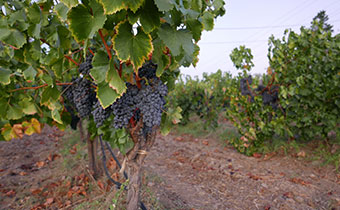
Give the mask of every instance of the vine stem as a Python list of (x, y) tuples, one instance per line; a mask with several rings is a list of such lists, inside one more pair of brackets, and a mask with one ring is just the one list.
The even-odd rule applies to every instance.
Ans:
[[(48, 86), (48, 84), (44, 84), (39, 86), (33, 87), (24, 87), (15, 89), (10, 91), (11, 92), (13, 92), (21, 90), (25, 90), (34, 89), (32, 90), (40, 89), (40, 88)], [(56, 83), (56, 85), (60, 86), (67, 85), (71, 85), (74, 83)]]
[(80, 65), (69, 56), (65, 55), (63, 56), (66, 58), (75, 64), (75, 65), (79, 66)]
[(89, 52), (94, 56), (95, 55), (93, 51), (89, 48), (88, 47)]
[(111, 51), (106, 42), (102, 33), (101, 29), (100, 28), (98, 31), (101, 38), (108, 54), (109, 55), (109, 59), (113, 58), (112, 57)]

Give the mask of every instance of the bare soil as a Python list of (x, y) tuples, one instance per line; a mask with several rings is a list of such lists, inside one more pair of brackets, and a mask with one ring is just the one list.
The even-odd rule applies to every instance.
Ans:
[[(291, 209), (298, 210), (319, 209), (340, 210), (340, 174), (331, 166), (323, 166), (317, 161), (308, 161), (304, 158), (279, 155), (268, 155), (264, 157), (247, 157), (239, 153), (233, 148), (221, 146), (216, 139), (196, 138), (189, 135), (180, 135), (171, 134), (166, 137), (159, 135), (152, 150), (148, 155), (144, 168), (143, 188), (150, 189), (158, 202), (150, 202), (150, 194), (145, 189), (142, 193), (142, 198), (149, 209), (200, 209), (204, 210), (237, 209)], [(92, 202), (99, 198), (108, 200), (109, 195), (113, 196), (115, 192), (101, 185), (109, 186), (104, 175), (101, 184), (92, 179), (90, 174), (86, 173), (86, 167), (74, 167), (73, 171), (78, 175), (73, 177), (71, 185), (65, 178), (69, 174), (64, 174), (60, 166), (65, 160), (60, 151), (64, 149), (61, 140), (64, 133), (54, 128), (46, 127), (41, 134), (26, 136), (20, 140), (16, 139), (9, 142), (0, 142), (0, 210), (17, 209), (75, 209), (75, 203), (88, 202), (87, 196), (91, 196)], [(66, 199), (60, 200), (56, 197), (50, 197), (56, 193), (57, 186), (59, 194), (65, 194)], [(81, 151), (68, 148), (72, 154), (76, 155)], [(87, 207), (81, 208), (79, 205), (77, 209), (90, 209)], [(60, 188), (68, 188), (64, 193)], [(98, 185), (90, 187), (92, 182)], [(92, 209), (102, 209), (97, 206)]]

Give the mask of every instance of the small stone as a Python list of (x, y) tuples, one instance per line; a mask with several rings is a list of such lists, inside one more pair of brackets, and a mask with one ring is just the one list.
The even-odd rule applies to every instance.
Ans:
[(296, 196), (295, 199), (297, 202), (302, 203), (304, 202), (304, 199), (302, 197), (298, 196)]
[(317, 178), (315, 174), (310, 174), (310, 177), (314, 179)]

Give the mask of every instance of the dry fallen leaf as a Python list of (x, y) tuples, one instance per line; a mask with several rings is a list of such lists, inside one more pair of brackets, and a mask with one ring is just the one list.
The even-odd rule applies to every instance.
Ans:
[(9, 190), (11, 191), (8, 191), (5, 195), (9, 197), (12, 197), (16, 195), (16, 192), (13, 190)]
[(177, 137), (173, 140), (178, 141), (182, 141), (185, 140), (181, 137)]
[(253, 157), (257, 158), (261, 158), (262, 156), (262, 154), (258, 153), (253, 153)]
[(75, 154), (77, 151), (77, 146), (76, 148), (77, 145), (78, 144), (75, 145), (69, 150), (70, 154)]
[(115, 160), (111, 157), (109, 161), (108, 162), (108, 168), (112, 170), (116, 169), (117, 168), (117, 164)]
[(288, 198), (293, 198), (294, 196), (292, 192), (287, 192), (282, 195)]
[(44, 204), (45, 206), (49, 206), (50, 205), (54, 202), (54, 198), (47, 198), (45, 203)]
[(299, 178), (292, 178), (290, 181), (296, 184), (306, 185), (310, 184), (310, 183)]
[(32, 189), (30, 190), (32, 195), (37, 195), (41, 193), (42, 192), (42, 188), (38, 188), (36, 189)]
[(103, 184), (99, 179), (97, 183), (100, 189), (105, 190), (104, 184)]
[(301, 151), (296, 155), (299, 157), (306, 157), (306, 155), (305, 151), (301, 150), (303, 151)]
[(204, 140), (202, 143), (205, 145), (209, 145), (209, 144), (208, 140)]
[(36, 166), (39, 168), (43, 167), (45, 164), (45, 162), (43, 161), (38, 161), (37, 163), (36, 161)]
[(20, 172), (19, 171), (19, 175), (23, 176), (27, 175), (27, 172), (22, 172), (24, 171)]

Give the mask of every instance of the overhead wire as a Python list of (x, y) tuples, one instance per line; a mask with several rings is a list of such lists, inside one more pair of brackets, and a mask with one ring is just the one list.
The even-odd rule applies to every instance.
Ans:
[[(315, 4), (318, 1), (316, 0), (312, 2), (310, 0), (306, 0), (297, 6), (292, 9), (287, 13), (274, 21), (279, 24), (277, 24), (262, 26), (257, 26), (235, 27), (218, 27), (214, 29), (218, 31), (247, 30), (262, 30), (255, 37), (251, 35), (243, 41), (238, 41), (206, 42), (199, 43), (199, 45), (213, 45), (211, 46), (220, 45), (238, 44), (249, 43), (255, 43), (255, 46), (252, 47), (254, 53), (260, 44), (268, 41), (268, 39), (264, 40), (256, 39), (257, 37), (262, 36), (267, 33), (272, 29), (277, 28), (284, 28), (291, 27), (293, 28), (300, 27), (304, 24), (282, 24), (286, 21), (292, 18), (296, 17), (297, 14), (300, 13)], [(216, 62), (218, 63), (225, 62), (226, 59), (221, 59), (221, 57), (228, 57), (228, 52), (226, 51), (227, 54), (220, 52), (218, 56), (214, 55), (210, 56), (213, 59), (209, 60), (209, 64), (203, 64), (200, 68), (206, 67), (206, 66)], [(338, 1), (334, 1), (326, 6), (327, 8), (340, 1), (336, 0)], [(261, 59), (267, 56), (267, 53), (260, 55)], [(330, 23), (339, 22), (340, 19), (336, 19), (338, 20), (329, 21)], [(258, 60), (260, 58), (254, 54), (254, 59)], [(336, 10), (331, 10), (331, 12), (336, 11)], [(254, 38), (251, 41), (250, 38)]]
[[(273, 23), (274, 23), (280, 22), (277, 24), (279, 25), (282, 24), (283, 21), (281, 20), (288, 19), (285, 17), (291, 17), (295, 15), (296, 15), (297, 11), (298, 13), (301, 7), (302, 7), (306, 8), (305, 4), (308, 3), (310, 3), (310, 0), (306, 0), (294, 8), (290, 10), (290, 11), (274, 21)], [(260, 35), (263, 36), (263, 32), (257, 33), (257, 36), (254, 37), (253, 35), (248, 36), (243, 42), (244, 43), (245, 43), (251, 39), (249, 38), (254, 38), (256, 41)], [(215, 57), (214, 60), (218, 61), (217, 59), (223, 55), (221, 55), (219, 55)], [(266, 33), (271, 30), (266, 30), (265, 34)], [(225, 56), (227, 57), (227, 55), (224, 55)], [(221, 63), (221, 60), (220, 62), (217, 63)], [(258, 46), (257, 44), (256, 46)], [(228, 53), (227, 51), (226, 53)]]

